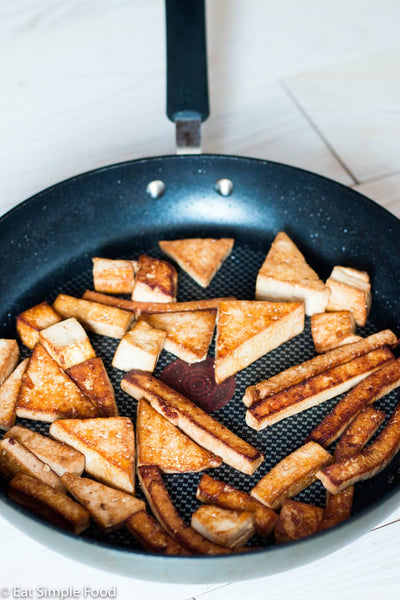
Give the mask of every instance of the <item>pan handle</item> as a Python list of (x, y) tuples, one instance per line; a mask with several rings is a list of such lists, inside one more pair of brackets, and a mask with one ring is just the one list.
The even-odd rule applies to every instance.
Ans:
[(209, 115), (206, 39), (205, 22), (205, 5), (204, 0), (165, 0), (166, 16), (167, 66), (167, 117), (176, 124), (176, 133), (177, 153), (199, 153), (201, 149), (201, 124)]

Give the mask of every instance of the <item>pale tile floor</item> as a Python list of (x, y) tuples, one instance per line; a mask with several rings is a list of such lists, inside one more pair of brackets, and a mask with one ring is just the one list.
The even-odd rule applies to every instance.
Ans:
[[(263, 157), (313, 170), (353, 187), (400, 216), (400, 0), (336, 0), (332, 2), (285, 0), (273, 3), (262, 0), (207, 0), (211, 117), (204, 127), (204, 151)], [(40, 189), (77, 172), (126, 159), (174, 152), (174, 129), (165, 117), (163, 0), (0, 0), (0, 61), (1, 83), (0, 106), (0, 214)], [(76, 564), (30, 540), (0, 518), (0, 584), (67, 586), (72, 579), (80, 585), (118, 586), (119, 598), (137, 597), (146, 600), (160, 597), (179, 600), (203, 594), (204, 600), (272, 597), (301, 599), (315, 595), (331, 598), (359, 600), (361, 587), (363, 600), (397, 599), (400, 582), (398, 555), (399, 523), (377, 529), (332, 556), (287, 573), (248, 582), (219, 586), (166, 585), (134, 581)], [(400, 519), (400, 509), (385, 521)]]

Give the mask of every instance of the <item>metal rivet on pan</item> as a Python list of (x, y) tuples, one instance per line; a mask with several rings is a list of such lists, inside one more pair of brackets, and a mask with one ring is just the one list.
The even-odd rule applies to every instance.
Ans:
[(158, 199), (163, 196), (164, 193), (166, 188), (164, 182), (160, 180), (154, 180), (150, 182), (149, 183), (146, 188), (146, 191), (149, 196), (154, 199)]
[(218, 193), (223, 196), (228, 196), (232, 194), (234, 186), (232, 180), (231, 180), (227, 178), (222, 178), (218, 180), (217, 180), (215, 184), (215, 188)]

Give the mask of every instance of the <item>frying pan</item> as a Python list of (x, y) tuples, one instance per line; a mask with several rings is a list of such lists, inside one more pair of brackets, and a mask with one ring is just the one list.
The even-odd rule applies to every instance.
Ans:
[[(279, 229), (288, 232), (323, 279), (328, 276), (334, 264), (342, 264), (369, 271), (373, 285), (373, 305), (368, 325), (362, 332), (363, 336), (388, 326), (396, 331), (400, 318), (400, 223), (393, 215), (356, 192), (326, 178), (283, 164), (235, 156), (182, 154), (131, 161), (88, 172), (51, 187), (20, 204), (0, 219), (1, 291), (1, 337), (15, 337), (15, 319), (19, 312), (45, 299), (51, 302), (60, 291), (79, 296), (91, 283), (91, 256), (134, 257), (143, 252), (160, 257), (157, 240), (190, 237), (235, 237), (235, 249), (207, 290), (202, 290), (180, 271), (179, 300), (235, 294), (240, 299), (253, 298), (255, 279), (269, 246)], [(361, 535), (399, 506), (399, 456), (379, 476), (356, 486), (353, 516), (347, 522), (305, 540), (280, 546), (268, 544), (245, 553), (213, 557), (166, 557), (144, 552), (125, 531), (102, 535), (93, 526), (78, 538), (55, 528), (11, 503), (5, 494), (5, 485), (1, 483), (0, 498), (2, 515), (22, 531), (55, 550), (87, 564), (128, 576), (168, 582), (213, 582), (255, 577), (289, 569), (327, 554)], [(262, 358), (236, 376), (236, 396), (214, 416), (266, 454), (266, 460), (253, 477), (244, 475), (225, 465), (210, 474), (247, 491), (278, 461), (301, 445), (312, 427), (330, 410), (336, 400), (329, 401), (257, 433), (245, 426), (242, 396), (247, 386), (314, 355), (307, 319), (305, 332)], [(168, 116), (177, 123), (178, 145), (187, 152), (199, 143), (200, 123), (208, 116), (208, 102), (203, 1), (167, 0)], [(196, 505), (194, 492), (200, 475), (166, 475), (166, 485), (181, 515), (188, 520)], [(122, 374), (110, 366), (117, 341), (90, 334), (96, 352), (103, 357), (112, 378), (121, 414), (135, 418), (135, 403), (118, 388)], [(323, 504), (324, 491), (318, 482), (300, 494), (302, 500)], [(389, 415), (397, 401), (396, 392), (380, 400), (380, 405)], [(20, 420), (22, 424), (44, 433), (49, 429), (44, 423)], [(156, 376), (175, 358), (163, 353)], [(233, 186), (215, 186), (221, 179), (232, 181)]]

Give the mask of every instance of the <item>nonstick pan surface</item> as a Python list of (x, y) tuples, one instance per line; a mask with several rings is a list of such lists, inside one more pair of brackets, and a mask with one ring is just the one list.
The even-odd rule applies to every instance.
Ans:
[[(390, 326), (397, 334), (400, 321), (400, 267), (397, 259), (400, 249), (400, 222), (384, 209), (350, 189), (312, 173), (272, 162), (220, 155), (158, 157), (119, 164), (75, 177), (46, 190), (16, 207), (0, 220), (1, 284), (1, 337), (16, 337), (15, 318), (22, 311), (43, 300), (52, 302), (60, 291), (78, 296), (92, 286), (91, 257), (136, 258), (141, 252), (160, 257), (157, 240), (190, 237), (235, 237), (234, 251), (205, 291), (179, 270), (178, 300), (234, 295), (239, 299), (253, 299), (256, 275), (277, 232), (285, 230), (298, 245), (313, 268), (325, 279), (334, 265), (340, 264), (368, 271), (372, 278), (373, 302), (368, 326), (359, 332), (364, 336)], [(278, 547), (255, 538), (254, 544), (266, 546), (246, 554), (214, 557), (161, 557), (145, 553), (125, 530), (104, 535), (93, 526), (77, 538), (54, 528), (12, 504), (1, 489), (2, 514), (28, 534), (59, 551), (89, 564), (126, 575), (164, 581), (227, 581), (285, 570), (326, 554), (360, 535), (397, 507), (400, 495), (398, 487), (400, 461), (398, 456), (390, 466), (372, 480), (357, 484), (352, 518), (346, 523), (306, 540)], [(212, 475), (247, 491), (277, 462), (303, 444), (308, 433), (335, 403), (335, 399), (278, 423), (261, 432), (255, 432), (244, 423), (245, 408), (241, 399), (246, 387), (314, 355), (308, 317), (304, 333), (263, 357), (237, 375), (235, 395), (226, 406), (213, 414), (217, 419), (265, 453), (266, 460), (252, 477), (245, 475), (226, 465), (209, 471)], [(121, 372), (110, 367), (118, 340), (90, 334), (95, 350), (104, 360), (113, 382), (121, 415), (136, 418), (136, 402), (120, 390)], [(197, 506), (195, 491), (200, 474), (166, 475), (167, 487), (178, 510), (187, 522)], [(300, 495), (298, 499), (324, 505), (325, 491), (318, 481)], [(151, 199), (146, 192), (147, 183), (160, 178), (166, 186), (164, 195), (158, 199)], [(224, 198), (215, 191), (215, 181), (228, 177), (234, 184), (234, 194)], [(378, 406), (390, 415), (399, 397), (395, 391), (379, 401)], [(164, 351), (155, 374), (159, 374), (176, 357)], [(18, 420), (23, 424), (43, 433), (48, 432), (48, 425), (36, 421)]]

